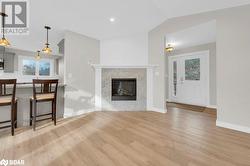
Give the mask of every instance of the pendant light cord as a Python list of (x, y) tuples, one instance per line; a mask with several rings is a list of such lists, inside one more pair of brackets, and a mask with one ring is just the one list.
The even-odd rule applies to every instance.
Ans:
[(5, 31), (4, 33), (5, 27), (5, 15), (3, 13), (2, 18), (2, 28), (3, 38), (5, 38)]
[(48, 28), (47, 31), (47, 45), (49, 45), (48, 40)]

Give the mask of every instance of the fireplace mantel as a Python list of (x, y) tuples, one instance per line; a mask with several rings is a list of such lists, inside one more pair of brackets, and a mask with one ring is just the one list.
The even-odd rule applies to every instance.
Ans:
[(158, 65), (108, 65), (94, 64), (90, 64), (93, 68), (98, 69), (106, 69), (104, 68), (108, 69), (106, 68), (113, 69), (124, 69), (129, 68), (127, 69), (131, 68), (136, 68), (134, 69), (139, 68), (147, 69), (154, 68), (158, 67)]
[(123, 70), (130, 69), (144, 69), (146, 70), (147, 80), (146, 79), (147, 85), (147, 106), (147, 110), (144, 111), (154, 111), (163, 113), (167, 112), (164, 110), (160, 110), (153, 107), (153, 78), (158, 75), (156, 71), (159, 66), (157, 65), (110, 65), (94, 64), (90, 64), (89, 62), (89, 64), (95, 71), (95, 107), (97, 111), (99, 111), (103, 110), (102, 105), (102, 71), (105, 69), (125, 69)]

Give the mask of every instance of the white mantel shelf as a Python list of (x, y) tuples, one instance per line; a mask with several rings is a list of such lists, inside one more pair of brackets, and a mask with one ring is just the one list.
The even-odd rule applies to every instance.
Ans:
[(91, 64), (92, 67), (96, 69), (125, 69), (129, 68), (127, 69), (132, 68), (143, 68), (141, 69), (155, 68), (159, 66), (157, 65), (118, 65), (120, 66), (112, 65), (107, 65), (95, 64)]

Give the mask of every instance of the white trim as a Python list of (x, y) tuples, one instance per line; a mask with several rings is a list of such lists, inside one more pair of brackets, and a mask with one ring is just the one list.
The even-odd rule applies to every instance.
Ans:
[(217, 119), (216, 124), (216, 126), (219, 127), (221, 127), (234, 130), (243, 132), (248, 133), (250, 133), (250, 127), (243, 126), (239, 125), (233, 124), (226, 122), (218, 121)]
[(147, 86), (147, 109), (150, 110), (150, 108), (154, 107), (153, 106), (153, 71), (155, 71), (151, 68), (147, 68), (147, 84), (146, 82)]
[(104, 68), (119, 69), (134, 68), (146, 68), (144, 69), (150, 68), (154, 68), (159, 66), (157, 65), (132, 65), (130, 66), (126, 65), (122, 66), (124, 65), (118, 66), (112, 65), (108, 65), (94, 64), (90, 64), (93, 68), (98, 69), (106, 69)]
[(167, 113), (167, 109), (162, 109), (154, 107), (152, 107), (148, 110), (151, 111), (161, 113)]
[(217, 105), (208, 105), (207, 108), (217, 109)]
[[(207, 66), (208, 66), (205, 70), (207, 71), (205, 71), (208, 76), (207, 79), (208, 77), (206, 84), (207, 89), (206, 96), (206, 105), (201, 105), (205, 107), (210, 104), (210, 52), (209, 50), (205, 50), (203, 51), (199, 51), (187, 53), (181, 54), (170, 56), (168, 56), (168, 89), (169, 87), (168, 93), (168, 97), (169, 101), (179, 102), (174, 100), (173, 101), (172, 94), (172, 88), (171, 84), (172, 80), (171, 78), (172, 74), (172, 63), (173, 59), (186, 56), (192, 56), (196, 54), (204, 54), (206, 55), (205, 60), (207, 62)], [(196, 103), (190, 103), (186, 102), (185, 104), (197, 105)], [(197, 104), (199, 105), (201, 104)]]
[(166, 102), (172, 102), (172, 100), (168, 98), (167, 97)]
[[(153, 106), (153, 82), (154, 68), (158, 66), (154, 65), (138, 66), (110, 66), (95, 64), (90, 64), (95, 70), (95, 108), (97, 111), (101, 111), (102, 109), (102, 69), (108, 69), (106, 68), (117, 69), (131, 69), (135, 68), (146, 69), (147, 81), (146, 79), (147, 89), (147, 110), (151, 110), (151, 109)], [(165, 110), (153, 109), (158, 111), (155, 112), (161, 112), (165, 113), (166, 112)]]
[(91, 109), (89, 110), (83, 110), (76, 112), (72, 113), (68, 112), (70, 113), (65, 113), (63, 116), (63, 118), (67, 118), (74, 117), (86, 114), (87, 113), (95, 112), (99, 110)]
[(206, 81), (207, 86), (206, 90), (207, 90), (206, 96), (207, 98), (207, 102), (206, 100), (208, 106), (210, 103), (210, 50), (206, 50), (205, 52), (204, 50), (204, 54), (206, 51), (206, 57), (205, 57), (207, 65), (207, 68), (205, 69), (208, 77), (207, 78), (207, 83)]
[(172, 57), (173, 58), (187, 56), (191, 56), (195, 54), (206, 54), (210, 52), (209, 50), (205, 50), (201, 51), (198, 51), (186, 53), (180, 54), (169, 56), (170, 59)]
[[(36, 57), (24, 56), (20, 55), (18, 58), (18, 75), (21, 77), (30, 79), (37, 78), (45, 78), (54, 77), (55, 75), (55, 61), (54, 59), (44, 58), (40, 59), (39, 61), (34, 58)], [(22, 73), (23, 69), (23, 60), (31, 60), (35, 61), (35, 66), (36, 64), (35, 68), (36, 72), (35, 70), (35, 75), (25, 75)], [(46, 62), (50, 63), (50, 72), (49, 76), (43, 76), (39, 75), (39, 63), (41, 62)]]

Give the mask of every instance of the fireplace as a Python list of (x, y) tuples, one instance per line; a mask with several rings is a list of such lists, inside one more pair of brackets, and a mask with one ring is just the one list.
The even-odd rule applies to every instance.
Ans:
[(136, 79), (112, 79), (112, 101), (136, 101), (137, 92)]

